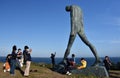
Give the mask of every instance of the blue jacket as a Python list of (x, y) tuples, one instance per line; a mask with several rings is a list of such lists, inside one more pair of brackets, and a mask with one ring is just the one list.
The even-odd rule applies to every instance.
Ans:
[(31, 56), (29, 52), (25, 50), (23, 51), (24, 59), (24, 60), (29, 61), (31, 61)]
[(12, 52), (11, 57), (12, 60), (16, 60), (17, 56), (18, 55), (14, 52)]

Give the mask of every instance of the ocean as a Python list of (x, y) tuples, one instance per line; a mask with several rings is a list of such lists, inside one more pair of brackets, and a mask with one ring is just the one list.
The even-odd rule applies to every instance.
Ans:
[[(51, 64), (51, 58), (45, 57), (32, 57), (32, 62), (38, 63), (42, 63)], [(95, 59), (94, 57), (85, 57), (85, 58), (87, 62), (88, 66), (90, 66), (94, 63)], [(120, 57), (110, 57), (111, 62), (117, 64), (115, 63), (120, 62)], [(60, 63), (62, 60), (62, 58), (57, 58), (56, 56), (55, 60), (56, 64)], [(77, 64), (80, 64), (80, 58), (76, 57), (75, 60)], [(0, 62), (5, 62), (5, 57), (0, 57)], [(101, 57), (101, 60), (105, 59), (103, 58), (105, 57)]]

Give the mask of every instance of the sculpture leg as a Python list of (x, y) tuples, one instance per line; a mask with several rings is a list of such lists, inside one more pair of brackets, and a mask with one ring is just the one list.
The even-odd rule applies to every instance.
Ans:
[(70, 50), (72, 46), (76, 36), (76, 34), (74, 35), (70, 35), (69, 40), (66, 51), (65, 52), (63, 61), (64, 59), (65, 61), (68, 56), (70, 52)]
[(95, 66), (99, 65), (99, 64), (101, 61), (97, 53), (97, 51), (93, 45), (89, 42), (85, 34), (86, 33), (80, 32), (78, 34), (82, 41), (89, 47), (96, 59), (94, 64), (92, 65)]

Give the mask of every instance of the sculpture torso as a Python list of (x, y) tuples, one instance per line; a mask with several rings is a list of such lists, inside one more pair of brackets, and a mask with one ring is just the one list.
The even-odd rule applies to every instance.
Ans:
[(76, 33), (79, 32), (83, 31), (83, 19), (82, 12), (81, 8), (78, 7), (80, 6), (72, 5), (70, 10), (71, 22), (72, 31), (73, 29), (75, 33), (76, 31)]

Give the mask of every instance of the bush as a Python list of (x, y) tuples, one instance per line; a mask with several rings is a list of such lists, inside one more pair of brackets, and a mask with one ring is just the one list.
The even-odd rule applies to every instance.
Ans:
[(109, 68), (112, 70), (120, 70), (120, 62), (116, 63), (118, 64), (112, 63), (112, 66)]
[(118, 70), (120, 70), (120, 62), (117, 63)]

